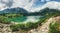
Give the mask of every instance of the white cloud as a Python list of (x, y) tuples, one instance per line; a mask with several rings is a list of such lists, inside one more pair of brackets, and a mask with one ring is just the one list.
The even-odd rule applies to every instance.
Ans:
[[(4, 3), (0, 3), (0, 9), (11, 8), (19, 7), (24, 8), (30, 12), (34, 12), (38, 9), (41, 7), (34, 8), (36, 7), (32, 7), (35, 3), (37, 0), (30, 0), (32, 1), (28, 0), (13, 0), (13, 5), (10, 7), (6, 6), (6, 4), (5, 3), (9, 3), (10, 0), (1, 0), (4, 2), (6, 2)], [(30, 2), (29, 3), (29, 1), (30, 1)]]
[(56, 9), (60, 10), (60, 2), (52, 1), (50, 2), (49, 2), (44, 5), (40, 7), (33, 8), (29, 11), (34, 12), (39, 12), (39, 10), (41, 10), (47, 7), (52, 9)]
[(14, 2), (12, 6), (14, 8), (15, 7), (19, 7), (24, 8), (29, 11), (32, 12), (29, 10), (31, 10), (33, 3), (34, 5), (35, 0), (31, 0), (31, 3), (30, 1), (29, 3), (30, 0), (14, 0)]
[(33, 4), (34, 4), (34, 0), (31, 1), (31, 2), (27, 4), (24, 8), (28, 10), (30, 10)]
[[(36, 0), (31, 0), (31, 3), (30, 1), (29, 3), (30, 0), (13, 0), (13, 5), (11, 7), (5, 6), (7, 5), (5, 3), (10, 3), (8, 2), (11, 0), (3, 0), (3, 2), (6, 2), (4, 3), (3, 3), (2, 4), (0, 0), (0, 10), (2, 9), (11, 8), (19, 7), (24, 8), (30, 12), (37, 12), (42, 9), (46, 7), (53, 8), (60, 9), (60, 2), (49, 2), (44, 5), (41, 7), (42, 6), (36, 7), (31, 7), (35, 4)], [(46, 1), (50, 1), (51, 0), (44, 0)], [(43, 1), (45, 1), (43, 0), (41, 0)]]
[(27, 3), (28, 5), (28, 0), (12, 0), (14, 1), (12, 7), (24, 7)]
[(59, 9), (60, 11), (60, 2), (52, 1), (50, 2), (49, 2), (46, 4), (45, 5), (46, 7), (55, 9)]
[(0, 10), (3, 10), (10, 7), (7, 6), (11, 3), (12, 0), (0, 0)]
[[(0, 1), (1, 5), (0, 3), (0, 10), (7, 7), (9, 8), (13, 8), (18, 7), (25, 8), (26, 10), (30, 10), (35, 1), (36, 0), (30, 0), (32, 1), (28, 0), (12, 0), (13, 1), (13, 3), (11, 7), (9, 7), (6, 5), (10, 2), (8, 1), (12, 1), (10, 0), (2, 0)], [(3, 2), (1, 2), (1, 1), (2, 1)]]
[(0, 3), (0, 10), (5, 10), (3, 9), (9, 8), (5, 6), (7, 5)]

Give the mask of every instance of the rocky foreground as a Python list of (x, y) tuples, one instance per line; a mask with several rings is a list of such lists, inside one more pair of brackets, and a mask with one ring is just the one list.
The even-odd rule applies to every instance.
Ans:
[(49, 24), (52, 22), (53, 18), (50, 18), (46, 23), (42, 23), (44, 24), (36, 29), (31, 30), (30, 33), (48, 33), (49, 29)]
[(10, 27), (11, 24), (4, 24), (0, 23), (0, 33), (48, 33), (49, 29), (49, 24), (53, 21), (60, 21), (60, 16), (57, 17), (48, 19), (47, 21), (46, 19), (46, 23), (43, 23), (42, 26), (38, 26), (38, 28), (37, 29), (33, 29), (26, 32), (20, 31), (22, 30), (18, 31), (12, 32), (12, 29)]
[(12, 33), (12, 30), (10, 28), (10, 24), (4, 24), (0, 23), (0, 33)]
[(21, 33), (17, 31), (16, 32), (12, 32), (12, 29), (10, 27), (11, 24), (6, 24), (0, 23), (0, 33)]
[(43, 23), (41, 27), (40, 25), (37, 29), (33, 29), (28, 32), (29, 33), (49, 33), (49, 25), (52, 21), (53, 22), (59, 21), (60, 23), (60, 16), (52, 18), (51, 18), (46, 21), (46, 23)]

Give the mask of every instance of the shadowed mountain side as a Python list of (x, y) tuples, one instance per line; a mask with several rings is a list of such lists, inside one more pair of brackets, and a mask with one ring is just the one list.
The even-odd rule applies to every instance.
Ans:
[(29, 16), (40, 16), (38, 15), (42, 16), (48, 14), (46, 15), (51, 14), (60, 13), (60, 10), (54, 9), (52, 9), (46, 8), (41, 10), (38, 12), (36, 12), (26, 13), (22, 15)]
[(22, 8), (17, 7), (17, 8), (6, 9), (1, 11), (0, 10), (0, 14), (4, 13), (2, 14), (7, 13), (28, 13), (27, 10), (26, 10)]
[(43, 9), (38, 12), (30, 12), (30, 13), (24, 9), (22, 8), (18, 8), (20, 7), (16, 8), (6, 9), (2, 11), (0, 11), (0, 14), (5, 14), (14, 13), (19, 14), (19, 13), (24, 15), (22, 16), (40, 16), (38, 15), (42, 16), (48, 14), (53, 14), (57, 12), (58, 13), (60, 13), (60, 10), (55, 9), (51, 9), (47, 8)]

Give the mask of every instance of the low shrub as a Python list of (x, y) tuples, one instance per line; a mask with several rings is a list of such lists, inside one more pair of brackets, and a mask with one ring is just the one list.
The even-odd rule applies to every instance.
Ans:
[(18, 24), (9, 26), (11, 27), (13, 31), (16, 31), (20, 29), (27, 31), (28, 30), (33, 29), (38, 27), (38, 24), (30, 22), (29, 22), (25, 24)]
[(7, 17), (1, 16), (0, 17), (0, 23), (2, 23), (9, 24), (10, 22), (10, 21)]
[(54, 23), (51, 23), (49, 27), (50, 27), (49, 33), (60, 33), (60, 23), (58, 22)]

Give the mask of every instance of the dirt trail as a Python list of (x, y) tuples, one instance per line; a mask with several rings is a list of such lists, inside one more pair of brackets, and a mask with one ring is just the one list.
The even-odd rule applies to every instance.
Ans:
[(49, 18), (51, 19), (48, 19), (48, 21), (42, 25), (42, 26), (37, 29), (35, 29), (31, 30), (31, 33), (48, 33), (49, 28), (49, 24), (52, 22), (53, 18)]
[(49, 28), (49, 24), (52, 22), (52, 18), (50, 18), (47, 22), (43, 24), (38, 32), (39, 33), (48, 33)]

